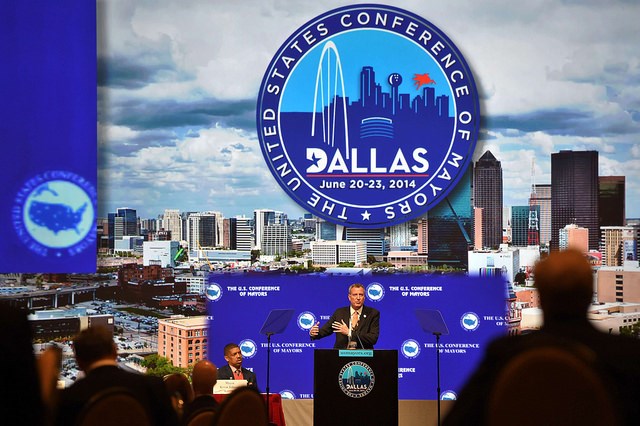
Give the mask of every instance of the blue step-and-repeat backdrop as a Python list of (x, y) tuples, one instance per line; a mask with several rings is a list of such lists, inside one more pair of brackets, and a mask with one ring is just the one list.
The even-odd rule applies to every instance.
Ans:
[(220, 366), (225, 364), (223, 348), (229, 342), (239, 343), (244, 357), (244, 366), (256, 372), (260, 391), (266, 391), (267, 361), (267, 336), (259, 332), (272, 309), (293, 309), (294, 313), (284, 332), (271, 336), (270, 373), (270, 393), (281, 393), (286, 398), (313, 398), (313, 350), (333, 348), (334, 336), (311, 342), (308, 331), (316, 320), (323, 325), (336, 308), (348, 305), (348, 287), (355, 282), (363, 284), (366, 290), (366, 304), (381, 311), (379, 340), (374, 349), (394, 349), (398, 351), (399, 399), (436, 399), (437, 379), (436, 338), (423, 330), (416, 316), (416, 309), (439, 310), (450, 333), (440, 338), (440, 370), (441, 396), (445, 399), (458, 392), (479, 361), (489, 340), (505, 333), (505, 282), (499, 278), (472, 278), (450, 274), (440, 275), (407, 274), (395, 275), (334, 276), (318, 275), (224, 274), (211, 276), (207, 290), (210, 320), (208, 352), (210, 360)]

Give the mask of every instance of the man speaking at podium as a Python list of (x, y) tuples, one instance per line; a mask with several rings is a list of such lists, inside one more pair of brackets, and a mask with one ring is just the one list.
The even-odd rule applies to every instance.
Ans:
[(319, 328), (319, 322), (313, 325), (309, 332), (312, 340), (320, 339), (332, 334), (336, 335), (334, 349), (372, 349), (377, 341), (379, 334), (379, 322), (380, 314), (378, 310), (364, 305), (365, 297), (365, 290), (363, 284), (355, 283), (349, 287), (348, 298), (350, 302), (350, 306), (337, 309), (323, 326)]

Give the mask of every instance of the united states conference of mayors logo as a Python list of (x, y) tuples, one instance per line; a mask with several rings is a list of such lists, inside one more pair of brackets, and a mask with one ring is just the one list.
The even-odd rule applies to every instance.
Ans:
[(420, 216), (437, 204), (453, 189), (468, 167), (477, 141), (480, 118), (478, 95), (472, 74), (462, 55), (446, 35), (425, 19), (398, 8), (380, 5), (354, 5), (330, 11), (308, 22), (287, 39), (272, 60), (263, 78), (258, 100), (257, 125), (262, 151), (272, 173), (284, 190), (303, 208), (328, 221), (354, 227), (375, 228), (401, 223)]
[(74, 256), (88, 249), (95, 250), (96, 233), (95, 233), (97, 193), (92, 183), (81, 176), (65, 170), (50, 170), (34, 176), (26, 182), (17, 193), (12, 210), (12, 221), (18, 237), (30, 250), (44, 257), (61, 258), (67, 256)]

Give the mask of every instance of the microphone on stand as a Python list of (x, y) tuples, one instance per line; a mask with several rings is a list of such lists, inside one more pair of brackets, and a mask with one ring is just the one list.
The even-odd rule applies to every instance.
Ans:
[(358, 341), (360, 344), (361, 349), (365, 349), (363, 344), (359, 336), (359, 334), (360, 333), (356, 332), (356, 336), (358, 340)]

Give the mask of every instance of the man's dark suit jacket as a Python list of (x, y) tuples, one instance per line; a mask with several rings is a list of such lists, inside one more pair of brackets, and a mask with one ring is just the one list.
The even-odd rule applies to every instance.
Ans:
[[(380, 314), (378, 310), (367, 306), (363, 306), (361, 315), (356, 328), (352, 332), (352, 340), (357, 342), (357, 348), (366, 349), (373, 349), (379, 337), (379, 324)], [(338, 333), (334, 333), (332, 326), (334, 320), (338, 322), (343, 321), (348, 327), (351, 315), (350, 312), (350, 307), (343, 307), (337, 309), (326, 323), (320, 328), (317, 336), (311, 336), (312, 340), (319, 339), (334, 334), (336, 337), (334, 345), (334, 349), (343, 349), (347, 348), (348, 342), (348, 336)]]
[(78, 415), (86, 404), (93, 396), (102, 391), (114, 387), (124, 387), (134, 394), (148, 410), (152, 417), (152, 423), (156, 425), (178, 425), (177, 415), (172, 407), (170, 399), (161, 378), (126, 371), (116, 366), (107, 365), (98, 367), (89, 371), (85, 378), (80, 379), (68, 388), (63, 390), (60, 394), (56, 424), (66, 426), (75, 424)]
[[(241, 369), (245, 380), (247, 380), (247, 385), (256, 389), (258, 389), (257, 378), (256, 374), (250, 370), (243, 367)], [(234, 380), (233, 372), (230, 366), (227, 364), (217, 369), (218, 376), (218, 380)]]
[[(527, 350), (546, 346), (554, 346), (571, 350), (581, 351), (588, 348), (595, 358), (594, 366), (608, 385), (613, 401), (617, 406), (623, 424), (635, 425), (640, 417), (640, 351), (640, 340), (623, 336), (608, 334), (598, 331), (585, 319), (576, 319), (544, 327), (539, 331), (524, 335), (503, 337), (495, 340), (489, 345), (483, 360), (459, 394), (457, 400), (449, 413), (444, 419), (443, 426), (484, 425), (489, 393), (502, 368), (512, 359)], [(535, 405), (530, 408), (535, 410)]]

